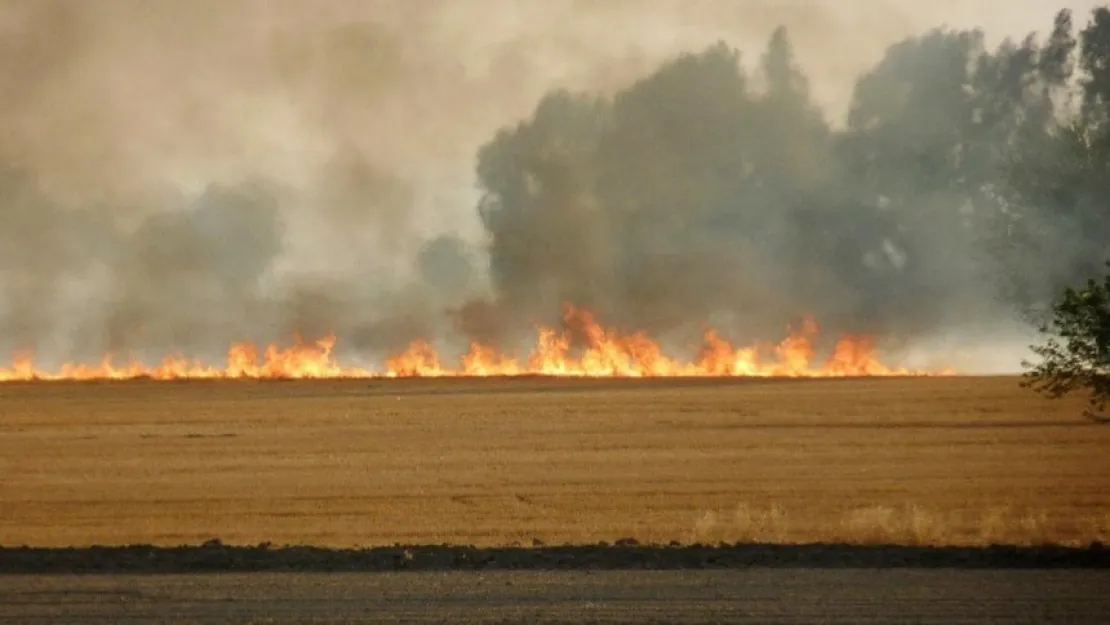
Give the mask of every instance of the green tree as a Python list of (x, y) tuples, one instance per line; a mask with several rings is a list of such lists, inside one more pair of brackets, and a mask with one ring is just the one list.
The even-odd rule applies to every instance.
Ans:
[(1051, 397), (1057, 398), (1077, 390), (1089, 391), (1089, 405), (1085, 415), (1096, 420), (1110, 422), (1103, 413), (1110, 396), (1110, 273), (1100, 282), (1090, 278), (1084, 289), (1066, 288), (1061, 298), (1053, 305), (1051, 319), (1041, 327), (1041, 331), (1050, 336), (1044, 344), (1031, 348), (1043, 360), (1035, 365), (1026, 360), (1023, 364), (1028, 370), (1022, 385), (1033, 388)]

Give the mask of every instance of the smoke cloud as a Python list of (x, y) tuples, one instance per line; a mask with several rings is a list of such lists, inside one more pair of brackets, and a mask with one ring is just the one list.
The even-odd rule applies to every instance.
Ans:
[[(532, 323), (557, 321), (563, 300), (595, 308), (603, 320), (629, 330), (646, 329), (681, 342), (709, 322), (739, 340), (774, 338), (803, 315), (814, 315), (826, 330), (876, 333), (892, 348), (990, 324), (1007, 313), (992, 295), (977, 233), (982, 187), (998, 163), (985, 153), (1037, 110), (1057, 113), (1038, 93), (1060, 91), (1045, 67), (1042, 36), (1025, 72), (1021, 43), (999, 48), (1002, 36), (1049, 31), (1053, 12), (1030, 0), (987, 11), (960, 3), (647, 1), (393, 1), (199, 0), (192, 2), (129, 0), (2, 0), (0, 9), (0, 353), (31, 348), (45, 361), (98, 359), (104, 352), (215, 357), (233, 340), (270, 341), (335, 332), (344, 351), (374, 359), (420, 335), (452, 347), (474, 338), (509, 345), (531, 334)], [(1006, 110), (996, 95), (1021, 82), (1021, 111)], [(955, 146), (961, 162), (924, 162)], [(978, 119), (981, 142), (969, 142), (965, 126)], [(990, 61), (995, 72), (955, 69)], [(1089, 6), (1073, 2), (1080, 22)]]

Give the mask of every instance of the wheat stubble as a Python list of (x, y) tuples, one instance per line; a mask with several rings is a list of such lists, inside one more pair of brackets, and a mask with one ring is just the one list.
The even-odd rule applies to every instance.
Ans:
[(1083, 399), (1051, 402), (1018, 387), (1016, 377), (989, 378), (825, 380), (607, 380), (479, 379), (288, 382), (92, 383), (5, 384), (0, 390), (0, 544), (48, 546), (141, 543), (169, 545), (219, 538), (228, 543), (308, 543), (331, 546), (407, 543), (580, 543), (631, 537), (647, 542), (774, 541), (904, 542), (929, 544), (1084, 543), (1110, 537), (1110, 429), (1079, 419)]

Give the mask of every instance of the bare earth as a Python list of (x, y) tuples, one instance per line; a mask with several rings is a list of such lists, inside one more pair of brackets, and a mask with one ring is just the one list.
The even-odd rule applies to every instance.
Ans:
[(915, 623), (1102, 624), (1110, 604), (1104, 589), (1110, 586), (1110, 571), (753, 570), (720, 571), (630, 572), (473, 572), (345, 574), (248, 574), (164, 576), (29, 576), (0, 578), (0, 620), (6, 623), (343, 623), (366, 622), (470, 623), (541, 623), (564, 622), (617, 623)]
[(591, 543), (633, 537), (643, 542), (753, 541), (939, 544), (1042, 543), (1085, 544), (1110, 538), (1110, 429), (1079, 418), (1082, 399), (1052, 402), (1019, 387), (1014, 377), (994, 378), (827, 380), (565, 380), (538, 379), (329, 381), (325, 382), (53, 383), (0, 385), (0, 545), (193, 544), (217, 537), (230, 544), (312, 544), (324, 546), (431, 544)]

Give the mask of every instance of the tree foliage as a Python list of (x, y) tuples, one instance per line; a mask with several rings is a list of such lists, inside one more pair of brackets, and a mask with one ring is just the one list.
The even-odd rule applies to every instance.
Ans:
[[(1066, 10), (1058, 14), (1050, 40), (1040, 56), (1039, 65), (1048, 98), (1066, 103), (1072, 91), (1081, 100), (1077, 112), (1062, 106), (1037, 129), (1028, 128), (1018, 133), (1000, 161), (1001, 167), (991, 188), (997, 205), (984, 221), (983, 240), (1000, 265), (999, 280), (1005, 299), (1022, 311), (1032, 321), (1044, 316), (1064, 285), (1073, 285), (1099, 273), (1103, 261), (1110, 256), (1110, 135), (1105, 111), (1110, 103), (1110, 12), (1100, 8), (1093, 12), (1090, 24), (1076, 36), (1071, 33), (1072, 21)], [(1076, 74), (1075, 89), (1068, 91), (1068, 80)]]
[[(1002, 205), (989, 238), (999, 246), (1005, 266), (1003, 282), (1010, 300), (1039, 325), (1046, 342), (1031, 347), (1039, 362), (1023, 361), (1027, 372), (1023, 384), (1056, 398), (1077, 390), (1089, 392), (1088, 416), (1099, 419), (1110, 396), (1110, 275), (1098, 278), (1110, 253), (1110, 39), (1110, 9), (1094, 9), (1089, 23), (1076, 37), (1071, 35), (1071, 16), (1064, 11), (1058, 15), (1042, 65), (1051, 68), (1046, 74), (1062, 86), (1077, 69), (1078, 112), (1055, 117), (1041, 136), (1023, 136), (1007, 160), (998, 187)], [(1078, 60), (1070, 60), (1074, 50), (1078, 50)], [(1086, 287), (1073, 286), (1085, 279)]]
[(1089, 404), (1087, 415), (1096, 419), (1106, 421), (1103, 411), (1110, 398), (1110, 273), (1100, 282), (1090, 278), (1084, 288), (1065, 288), (1063, 295), (1053, 307), (1051, 318), (1040, 330), (1050, 336), (1044, 344), (1031, 348), (1042, 360), (1035, 365), (1027, 361), (1023, 363), (1028, 369), (1023, 385), (1034, 388), (1054, 398), (1079, 390), (1089, 391)]

